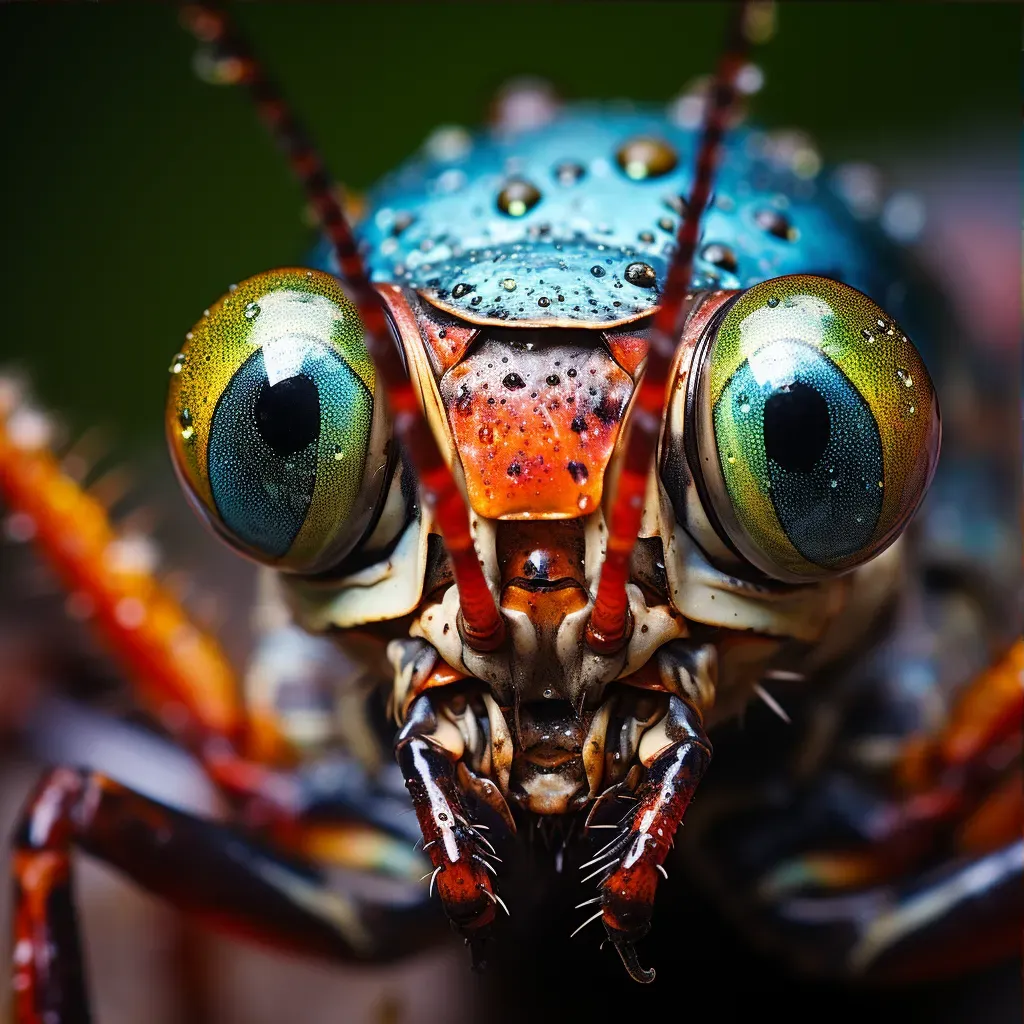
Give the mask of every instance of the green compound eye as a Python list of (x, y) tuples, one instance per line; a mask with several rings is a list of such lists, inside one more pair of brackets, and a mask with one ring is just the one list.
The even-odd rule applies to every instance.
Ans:
[(821, 277), (792, 276), (761, 283), (740, 294), (721, 319), (700, 366), (695, 415), (700, 467), (715, 516), (736, 549), (755, 567), (783, 582), (805, 582), (847, 571), (875, 556), (897, 538), (921, 502), (936, 466), (940, 437), (938, 406), (932, 383), (916, 349), (879, 306), (852, 288)]
[(302, 269), (280, 269), (252, 277), (220, 299), (191, 330), (182, 351), (172, 360), (166, 424), (172, 454), (179, 474), (199, 511), (224, 538), (250, 556), (279, 568), (306, 573), (321, 571), (337, 563), (364, 536), (385, 480), (387, 425), (375, 397), (375, 375), (358, 312), (331, 275)]

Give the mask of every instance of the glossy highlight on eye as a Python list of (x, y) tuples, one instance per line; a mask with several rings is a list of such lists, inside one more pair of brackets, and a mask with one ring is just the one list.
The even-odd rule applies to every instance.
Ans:
[[(795, 583), (849, 570), (883, 550), (897, 536), (919, 504), (935, 466), (939, 439), (938, 407), (928, 374), (911, 342), (897, 329), (866, 344), (862, 330), (886, 317), (871, 300), (848, 287), (824, 278), (794, 276), (760, 284), (741, 294), (722, 317), (701, 369), (698, 415), (703, 425), (702, 450), (715, 446), (707, 488), (718, 520), (739, 552), (762, 572)], [(908, 379), (912, 381), (914, 416), (906, 415)]]
[(276, 566), (302, 572), (318, 571), (337, 559), (359, 537), (376, 494), (367, 477), (382, 478), (383, 439), (375, 436), (374, 370), (366, 350), (359, 314), (331, 275), (300, 269), (283, 269), (252, 277), (225, 295), (191, 331), (181, 352), (174, 358), (168, 406), (169, 423), (189, 414), (188, 432), (168, 430), (175, 463), (197, 508), (219, 533), (250, 556)]

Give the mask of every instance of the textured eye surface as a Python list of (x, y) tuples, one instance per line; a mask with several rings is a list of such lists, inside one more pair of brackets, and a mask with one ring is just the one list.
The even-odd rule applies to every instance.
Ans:
[(700, 366), (695, 408), (700, 468), (715, 515), (737, 550), (751, 563), (773, 577), (790, 582), (807, 581), (850, 569), (876, 555), (897, 537), (922, 500), (937, 461), (940, 433), (938, 409), (932, 383), (914, 346), (878, 305), (854, 289), (827, 279), (797, 275), (764, 282), (741, 294), (721, 318)]
[(316, 572), (334, 565), (363, 535), (384, 480), (386, 430), (374, 401), (375, 376), (358, 313), (332, 276), (303, 269), (281, 269), (251, 277), (219, 300), (189, 332), (184, 349), (172, 360), (166, 427), (174, 461), (195, 504), (221, 535), (256, 559), (291, 571)]

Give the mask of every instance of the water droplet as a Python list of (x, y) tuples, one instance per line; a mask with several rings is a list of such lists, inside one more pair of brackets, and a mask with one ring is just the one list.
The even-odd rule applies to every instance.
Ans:
[(830, 487), (834, 489), (838, 487), (838, 480), (833, 478), (830, 482)]
[(738, 396), (737, 401), (740, 412), (745, 414), (750, 412), (751, 407), (749, 398), (745, 393)]
[(780, 301), (778, 297), (772, 296), (767, 301), (767, 305), (771, 308), (776, 308), (779, 304)]
[[(238, 287), (237, 283), (229, 284), (228, 290), (231, 294), (237, 291)], [(311, 272), (307, 272), (308, 275)]]
[(455, 125), (442, 125), (433, 131), (425, 141), (423, 147), (426, 154), (432, 159), (439, 162), (447, 162), (461, 159), (468, 155), (472, 148), (472, 136), (464, 127)]
[(794, 241), (799, 237), (799, 233), (791, 224), (787, 217), (778, 211), (768, 207), (756, 210), (754, 216), (755, 224), (767, 233), (781, 240), (788, 241)]
[(434, 189), (440, 194), (451, 194), (460, 191), (466, 184), (468, 180), (465, 172), (459, 168), (448, 168), (439, 174), (434, 183)]
[(735, 456), (731, 454), (727, 454), (727, 462), (730, 464), (734, 464), (736, 460)]
[(661, 217), (657, 223), (659, 228), (671, 234), (675, 234), (675, 222), (669, 217)]
[(584, 177), (586, 172), (584, 167), (576, 162), (567, 161), (559, 164), (555, 167), (554, 172), (555, 177), (559, 184), (566, 187), (574, 185)]
[(509, 216), (516, 217), (523, 216), (537, 205), (541, 198), (541, 193), (532, 183), (523, 179), (510, 179), (497, 196), (497, 205), (499, 210)]
[(183, 408), (178, 418), (182, 440), (189, 441), (194, 435), (194, 430), (191, 412), (188, 408)]
[(913, 380), (911, 374), (906, 370), (902, 368), (897, 368), (896, 372), (897, 376), (905, 386), (909, 388), (913, 386)]
[(624, 273), (625, 281), (638, 287), (649, 288), (655, 287), (656, 283), (656, 273), (653, 267), (648, 264), (641, 262), (636, 262), (628, 265)]
[(597, 278), (605, 276), (607, 272), (605, 268), (599, 265), (592, 266), (590, 271), (593, 276)]
[(926, 210), (923, 200), (918, 196), (909, 192), (897, 192), (888, 199), (883, 208), (880, 220), (882, 228), (890, 237), (899, 242), (908, 243), (916, 241), (923, 231), (926, 221)]
[(345, 454), (344, 449), (339, 446), (335, 446), (333, 453), (334, 460), (338, 462), (343, 461)]
[(680, 195), (672, 194), (663, 198), (664, 205), (681, 217), (685, 216), (688, 209), (688, 203), (687, 199)]
[(242, 81), (246, 72), (246, 65), (243, 60), (235, 56), (220, 53), (210, 45), (206, 44), (196, 51), (193, 60), (193, 69), (198, 78), (205, 83), (215, 85), (233, 85)]
[(675, 149), (664, 139), (648, 136), (637, 136), (626, 141), (616, 153), (616, 159), (620, 168), (631, 179), (637, 181), (661, 177), (673, 171), (678, 163), (678, 156)]
[(546, 383), (550, 386), (557, 386), (560, 382), (560, 377), (556, 374), (550, 374), (546, 379)]
[(638, 240), (645, 244), (650, 244), (655, 241), (655, 237), (653, 233), (648, 231), (643, 231), (638, 234)]
[(484, 444), (491, 444), (493, 441), (493, 430), (490, 425), (485, 425), (479, 428), (478, 434), (479, 440)]
[(703, 259), (722, 269), (732, 273), (736, 272), (738, 263), (735, 251), (729, 246), (717, 243), (712, 243), (704, 247), (701, 254)]
[(184, 366), (187, 357), (182, 353), (175, 354), (169, 367), (169, 372), (172, 374), (180, 374)]
[(543, 690), (543, 698), (550, 699), (554, 696), (554, 692), (552, 688), (548, 687)]
[(551, 305), (551, 301), (547, 296), (543, 296), (538, 299), (538, 305), (542, 307), (547, 307)]
[(507, 469), (507, 475), (511, 477), (518, 477), (521, 475), (522, 469), (518, 462), (512, 462)]
[(510, 390), (518, 390), (525, 387), (525, 383), (523, 379), (518, 373), (513, 372), (506, 375), (503, 379), (503, 385)]
[(909, 416), (913, 416), (916, 411), (916, 407), (912, 404), (907, 407), (905, 411), (905, 415)]
[(245, 307), (243, 313), (246, 320), (253, 321), (260, 315), (261, 310), (259, 305), (255, 302), (250, 302)]
[(515, 290), (517, 286), (515, 279), (511, 278), (507, 278), (502, 281), (502, 288), (505, 290), (510, 292)]
[(457, 283), (452, 290), (452, 297), (459, 300), (474, 290), (474, 286), (467, 283)]
[[(760, 67), (749, 62), (737, 73), (735, 81), (737, 91), (745, 95), (753, 95), (760, 91), (764, 84), (764, 73)], [(749, 29), (745, 34), (750, 38)]]

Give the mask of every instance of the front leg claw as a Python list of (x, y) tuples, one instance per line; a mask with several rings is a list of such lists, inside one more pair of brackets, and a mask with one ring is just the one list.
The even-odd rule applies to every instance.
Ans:
[(637, 793), (637, 803), (624, 820), (624, 827), (583, 869), (599, 865), (587, 878), (601, 876), (599, 883), (601, 912), (592, 919), (601, 918), (608, 936), (632, 979), (644, 985), (654, 980), (655, 972), (641, 967), (633, 944), (649, 932), (659, 875), (667, 877), (663, 864), (671, 847), (674, 835), (711, 756), (710, 745), (701, 727), (698, 711), (673, 696), (664, 721), (663, 731), (667, 744), (654, 752), (647, 764), (647, 777)]
[(640, 965), (635, 948), (632, 942), (624, 939), (618, 940), (612, 937), (613, 944), (620, 957), (625, 968), (631, 979), (641, 984), (648, 984), (654, 981), (656, 977), (655, 968), (645, 969)]
[(508, 909), (494, 890), (495, 869), (489, 861), (498, 859), (490, 843), (468, 817), (455, 765), (461, 752), (438, 743), (438, 720), (428, 699), (423, 696), (412, 706), (407, 724), (398, 739), (396, 752), (415, 810), (424, 841), (423, 849), (432, 862), (430, 891), (436, 887), (446, 914), (454, 927), (465, 937), (473, 949), (474, 963), (481, 963), (480, 944), (495, 919), (497, 908)]
[(494, 891), (492, 877), (494, 870), (486, 859), (488, 853), (475, 829), (456, 820), (449, 826), (452, 816), (449, 812), (442, 811), (437, 814), (440, 835), (424, 844), (434, 866), (430, 883), (431, 891), (436, 887), (446, 913), (453, 925), (467, 938), (482, 937), (482, 931), (493, 922), (500, 899)]

